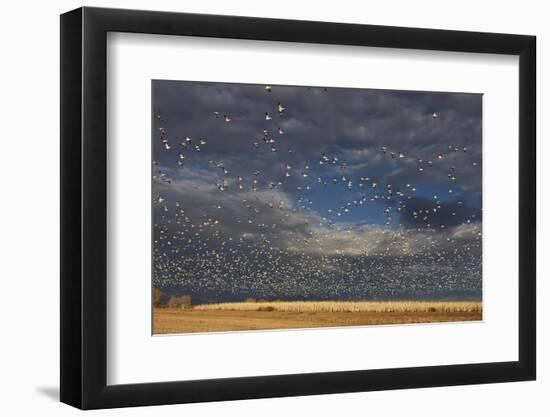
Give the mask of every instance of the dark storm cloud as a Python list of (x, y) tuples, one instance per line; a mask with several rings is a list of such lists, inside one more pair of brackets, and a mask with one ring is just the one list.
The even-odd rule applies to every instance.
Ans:
[[(206, 138), (211, 144), (202, 151), (209, 156), (223, 156), (226, 166), (240, 171), (244, 162), (253, 169), (261, 167), (276, 171), (276, 157), (268, 152), (251, 153), (253, 141), (262, 144), (262, 130), (267, 129), (271, 137), (276, 140), (277, 153), (282, 154), (290, 148), (295, 152), (278, 157), (298, 166), (305, 161), (316, 163), (323, 152), (348, 157), (360, 168), (358, 174), (369, 168), (377, 168), (382, 161), (377, 152), (382, 145), (394, 152), (403, 152), (412, 162), (419, 159), (436, 161), (431, 176), (439, 181), (445, 180), (451, 163), (461, 168), (460, 180), (475, 192), (480, 191), (470, 184), (479, 182), (481, 158), (481, 95), (401, 92), (375, 90), (302, 88), (274, 86), (272, 93), (266, 93), (261, 85), (194, 83), (161, 81), (154, 83), (154, 107), (166, 120), (167, 135), (175, 144), (185, 136)], [(283, 119), (277, 116), (276, 102), (282, 102), (286, 108)], [(469, 149), (467, 155), (454, 155), (449, 146)], [(230, 124), (212, 115), (215, 110), (231, 118)], [(395, 178), (401, 180), (400, 169), (396, 164)], [(435, 160), (440, 152), (446, 155), (445, 161)], [(367, 149), (371, 151), (370, 155), (361, 157), (361, 152)], [(277, 135), (277, 127), (284, 129), (284, 135)], [(474, 162), (478, 163), (477, 169), (467, 169)], [(274, 118), (265, 122), (265, 112)], [(436, 120), (432, 116), (433, 111), (440, 115)], [(409, 174), (417, 167), (411, 164)], [(161, 160), (165, 156), (158, 151)]]
[(457, 226), (464, 223), (466, 218), (467, 224), (473, 222), (481, 221), (480, 211), (476, 208), (469, 207), (460, 200), (455, 200), (447, 202), (439, 202), (434, 199), (418, 198), (408, 200), (406, 207), (400, 213), (400, 222), (407, 228), (412, 228), (433, 227), (440, 230), (442, 225), (446, 228)]

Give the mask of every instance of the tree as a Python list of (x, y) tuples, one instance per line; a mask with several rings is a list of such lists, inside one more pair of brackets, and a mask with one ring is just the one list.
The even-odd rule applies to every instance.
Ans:
[(153, 292), (153, 306), (156, 307), (160, 307), (164, 304), (166, 300), (166, 295), (159, 289), (154, 287)]
[(176, 296), (171, 296), (168, 303), (168, 307), (173, 308), (181, 308), (185, 309), (190, 308), (192, 303), (192, 299), (191, 296), (187, 295), (183, 295), (178, 297)]

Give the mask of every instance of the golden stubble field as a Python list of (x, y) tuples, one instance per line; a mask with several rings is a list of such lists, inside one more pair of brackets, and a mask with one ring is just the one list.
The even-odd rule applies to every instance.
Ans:
[(153, 312), (153, 333), (157, 334), (236, 331), (308, 328), (422, 323), (461, 321), (482, 321), (482, 303), (473, 301), (462, 302), (416, 301), (389, 301), (383, 302), (361, 301), (356, 302), (338, 301), (274, 301), (272, 302), (243, 302), (197, 305), (186, 309), (166, 308), (155, 308)]

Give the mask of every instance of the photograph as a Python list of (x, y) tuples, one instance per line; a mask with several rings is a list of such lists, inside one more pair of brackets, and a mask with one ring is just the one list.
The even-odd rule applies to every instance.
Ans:
[(482, 321), (482, 94), (301, 86), (245, 84), (152, 79), (152, 282), (153, 334), (218, 332), (445, 322)]

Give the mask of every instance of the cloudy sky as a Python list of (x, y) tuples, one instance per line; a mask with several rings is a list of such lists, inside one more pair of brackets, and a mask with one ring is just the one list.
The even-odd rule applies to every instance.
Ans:
[(175, 293), (190, 294), (198, 301), (239, 300), (248, 297), (275, 299), (481, 299), (481, 153), (482, 95), (472, 94), (285, 86), (153, 80), (152, 87), (154, 285)]

